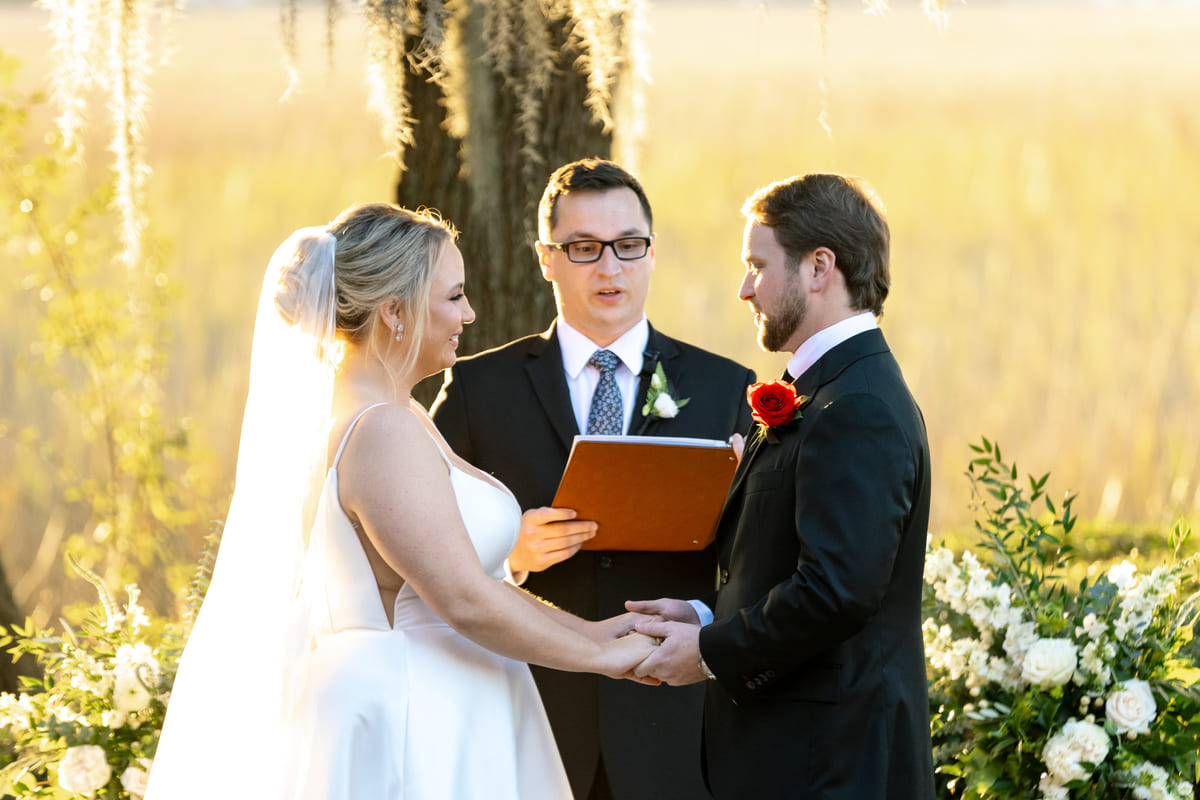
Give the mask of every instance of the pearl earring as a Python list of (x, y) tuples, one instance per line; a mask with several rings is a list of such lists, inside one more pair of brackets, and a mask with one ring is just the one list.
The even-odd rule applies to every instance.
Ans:
[(400, 343), (403, 339), (404, 329), (403, 325), (399, 321), (395, 325), (395, 341)]

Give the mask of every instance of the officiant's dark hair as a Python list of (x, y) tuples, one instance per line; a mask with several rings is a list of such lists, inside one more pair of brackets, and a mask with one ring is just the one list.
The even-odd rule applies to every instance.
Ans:
[(556, 219), (557, 201), (565, 194), (577, 191), (602, 191), (624, 187), (632, 190), (638, 199), (646, 219), (649, 233), (653, 233), (653, 219), (650, 203), (639, 181), (624, 168), (612, 161), (592, 157), (578, 160), (561, 166), (551, 174), (539, 204), (538, 212), (539, 238), (548, 242)]
[(776, 182), (759, 189), (748, 198), (741, 211), (747, 218), (773, 229), (778, 242), (788, 256), (788, 267), (794, 268), (817, 247), (827, 247), (834, 253), (837, 267), (844, 277), (853, 308), (860, 311), (870, 311), (879, 317), (890, 286), (889, 250), (890, 234), (883, 203), (872, 187), (862, 178), (828, 173), (812, 173)]

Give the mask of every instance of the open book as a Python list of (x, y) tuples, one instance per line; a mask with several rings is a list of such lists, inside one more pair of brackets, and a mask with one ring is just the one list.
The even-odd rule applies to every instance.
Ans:
[(728, 442), (706, 439), (648, 436), (576, 436), (553, 503), (555, 507), (574, 508), (579, 518), (599, 522), (597, 535), (582, 545), (586, 550), (637, 550), (670, 551), (702, 549), (713, 541), (717, 521), (736, 468), (736, 457)]

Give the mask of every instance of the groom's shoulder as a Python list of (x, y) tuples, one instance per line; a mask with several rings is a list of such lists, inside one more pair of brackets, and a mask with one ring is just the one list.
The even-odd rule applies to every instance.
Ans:
[(687, 363), (699, 366), (707, 373), (723, 376), (747, 376), (748, 381), (753, 378), (753, 374), (749, 368), (733, 359), (679, 339), (659, 333), (663, 340), (667, 341), (669, 347), (674, 348), (674, 355)]
[(452, 369), (457, 373), (471, 375), (487, 374), (493, 371), (508, 369), (522, 364), (532, 357), (539, 356), (549, 344), (548, 335), (544, 332), (529, 335), (477, 353), (459, 358)]

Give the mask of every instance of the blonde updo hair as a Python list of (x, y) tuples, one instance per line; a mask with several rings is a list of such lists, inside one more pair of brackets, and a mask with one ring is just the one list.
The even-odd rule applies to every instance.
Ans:
[(457, 230), (435, 211), (423, 208), (416, 211), (385, 203), (353, 205), (339, 214), (326, 228), (336, 239), (334, 266), (334, 284), (336, 295), (335, 325), (338, 337), (356, 344), (371, 340), (380, 318), (376, 310), (391, 297), (399, 300), (405, 315), (404, 345), (407, 349), (406, 367), (416, 358), (428, 320), (429, 299), (436, 265), (445, 247), (457, 239)]

